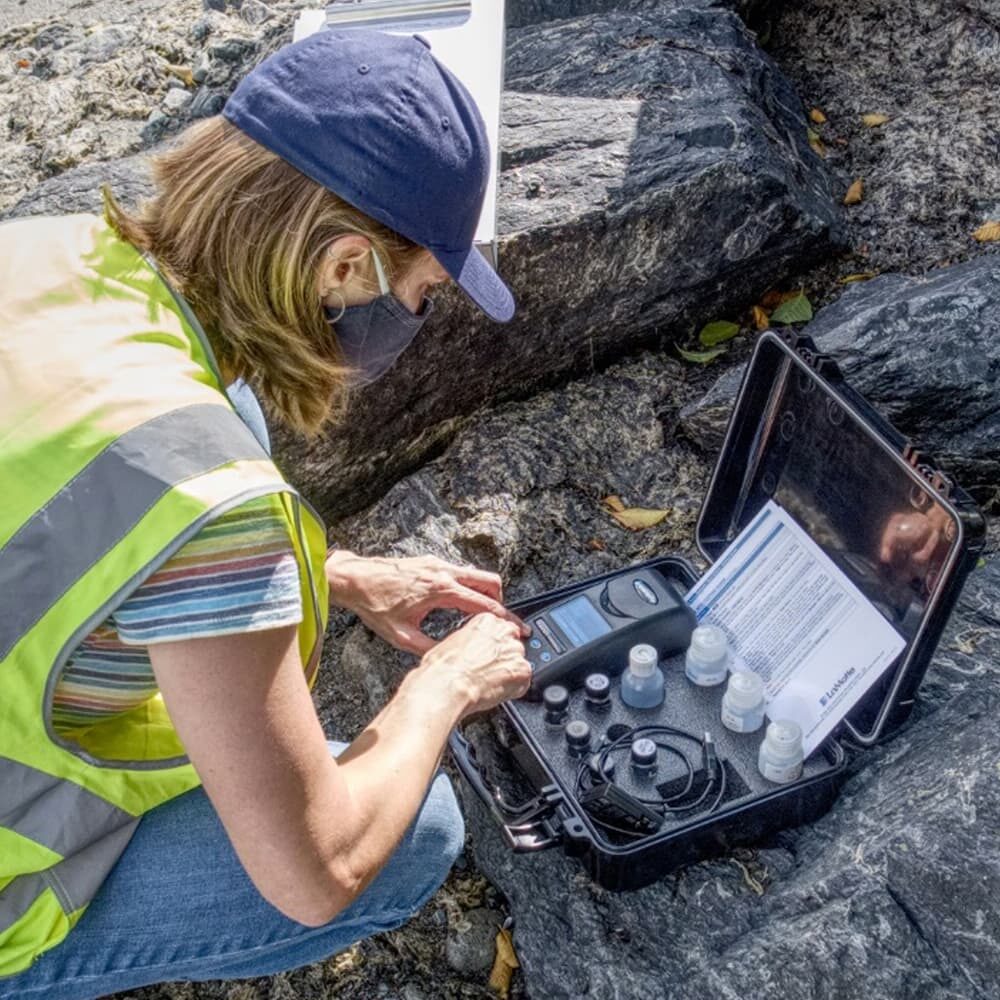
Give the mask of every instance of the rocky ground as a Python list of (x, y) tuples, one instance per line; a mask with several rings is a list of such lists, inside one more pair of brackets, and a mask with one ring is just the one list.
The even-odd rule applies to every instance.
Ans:
[[(281, 438), (283, 466), (330, 518), (335, 539), (365, 552), (432, 552), (498, 569), (514, 598), (669, 550), (693, 555), (693, 526), (753, 331), (751, 309), (765, 293), (802, 288), (820, 312), (806, 331), (841, 358), (849, 378), (905, 432), (927, 445), (990, 513), (1000, 485), (1000, 420), (995, 402), (1000, 338), (1000, 244), (974, 240), (976, 228), (1000, 216), (1000, 1), (725, 2), (709, 0), (507, 0), (511, 11), (500, 214), (502, 268), (519, 296), (521, 317), (502, 331), (486, 327), (458, 300), (438, 313), (396, 371), (353, 406), (349, 427), (314, 445)], [(973, 998), (996, 995), (998, 964), (996, 733), (1000, 631), (996, 562), (990, 557), (972, 577), (928, 675), (912, 722), (885, 747), (851, 756), (849, 783), (827, 817), (732, 856), (690, 867), (639, 893), (619, 896), (595, 889), (558, 853), (513, 858), (475, 802), (468, 801), (470, 847), (451, 879), (417, 921), (318, 966), (263, 981), (155, 987), (133, 998), (485, 998), (495, 924), (510, 917), (523, 967), (511, 985), (514, 997), (855, 997)], [(142, 156), (197, 116), (214, 113), (244, 71), (287, 38), (296, 1), (0, 2), (0, 210), (16, 214), (91, 208), (97, 183), (107, 177), (129, 198), (148, 189)], [(349, 737), (387, 696), (406, 663), (345, 614), (333, 621), (316, 702), (330, 736)], [(680, 360), (674, 345), (692, 347), (703, 322), (732, 319), (742, 327), (722, 357), (705, 366)], [(654, 529), (626, 533), (597, 503), (606, 494), (672, 513)], [(844, 206), (844, 195), (861, 179), (861, 203)]]

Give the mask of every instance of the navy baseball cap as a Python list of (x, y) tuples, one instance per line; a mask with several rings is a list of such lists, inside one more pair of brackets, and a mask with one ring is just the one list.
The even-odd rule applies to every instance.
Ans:
[(361, 211), (429, 251), (472, 300), (492, 319), (506, 323), (515, 312), (512, 293), (472, 243), (490, 171), (490, 150), (484, 124), (474, 100), (460, 81), (431, 55), (429, 42), (418, 36), (398, 36), (372, 30), (322, 31), (272, 53), (241, 81), (223, 109), (223, 116), (259, 143)]

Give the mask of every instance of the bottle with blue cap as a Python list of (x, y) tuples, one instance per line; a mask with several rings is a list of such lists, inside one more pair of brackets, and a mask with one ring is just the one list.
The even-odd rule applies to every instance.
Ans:
[(658, 665), (658, 654), (653, 646), (646, 644), (638, 644), (630, 648), (628, 667), (622, 676), (620, 693), (622, 701), (631, 708), (648, 709), (658, 707), (664, 700), (664, 676)]

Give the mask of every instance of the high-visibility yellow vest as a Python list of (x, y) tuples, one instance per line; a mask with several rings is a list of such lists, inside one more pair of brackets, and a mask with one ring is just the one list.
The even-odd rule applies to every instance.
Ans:
[(0, 225), (0, 977), (16, 974), (69, 933), (126, 846), (142, 813), (200, 784), (158, 695), (125, 714), (68, 735), (52, 730), (52, 695), (62, 669), (80, 641), (210, 519), (249, 499), (266, 494), (280, 495), (298, 560), (304, 612), (298, 640), (310, 687), (314, 680), (328, 608), (324, 526), (281, 475), (228, 401), (208, 341), (184, 301), (163, 282), (154, 266), (94, 215), (18, 220)]

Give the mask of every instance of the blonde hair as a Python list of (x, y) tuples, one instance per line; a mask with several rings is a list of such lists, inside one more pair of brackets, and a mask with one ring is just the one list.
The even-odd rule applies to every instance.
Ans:
[(204, 328), (226, 378), (243, 377), (255, 386), (278, 417), (292, 428), (313, 436), (329, 421), (342, 418), (347, 402), (347, 377), (350, 373), (319, 300), (317, 276), (323, 250), (338, 236), (355, 233), (367, 237), (386, 266), (389, 278), (411, 265), (422, 249), (358, 210), (256, 142), (219, 115), (189, 127), (177, 143), (152, 161), (156, 193), (133, 213), (123, 209), (107, 186), (103, 188), (105, 217), (120, 237), (152, 255), (168, 280), (186, 297)]

